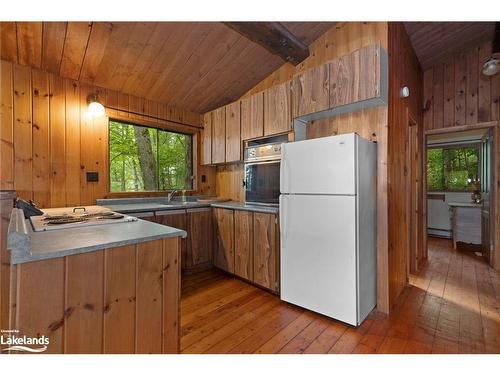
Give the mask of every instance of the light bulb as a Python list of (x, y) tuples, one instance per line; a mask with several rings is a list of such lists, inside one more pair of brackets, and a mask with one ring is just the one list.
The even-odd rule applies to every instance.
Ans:
[(500, 70), (500, 61), (498, 58), (492, 57), (486, 61), (483, 66), (482, 73), (487, 76), (491, 76), (497, 74)]
[(105, 114), (105, 110), (104, 106), (100, 103), (96, 101), (94, 101), (90, 103), (88, 107), (88, 113), (89, 117), (94, 118), (102, 116)]

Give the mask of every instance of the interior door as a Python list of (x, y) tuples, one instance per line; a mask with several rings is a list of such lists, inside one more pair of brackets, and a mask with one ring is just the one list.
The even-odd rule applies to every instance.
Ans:
[(281, 299), (353, 325), (357, 325), (356, 251), (356, 196), (280, 195), (281, 264)]

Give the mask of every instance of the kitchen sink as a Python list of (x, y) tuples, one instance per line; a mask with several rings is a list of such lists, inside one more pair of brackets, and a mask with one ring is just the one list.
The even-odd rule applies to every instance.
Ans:
[(174, 206), (184, 206), (195, 205), (199, 203), (196, 201), (169, 201), (171, 202), (166, 202), (165, 205)]

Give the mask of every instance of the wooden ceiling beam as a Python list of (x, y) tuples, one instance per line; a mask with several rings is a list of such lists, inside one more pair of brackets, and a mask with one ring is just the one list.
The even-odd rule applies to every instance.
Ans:
[(227, 26), (252, 41), (260, 45), (271, 53), (277, 55), (287, 62), (297, 65), (309, 56), (309, 50), (307, 46), (279, 22), (222, 22)]

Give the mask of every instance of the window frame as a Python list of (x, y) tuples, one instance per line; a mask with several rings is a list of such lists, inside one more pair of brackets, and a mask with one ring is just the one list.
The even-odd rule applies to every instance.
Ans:
[(173, 190), (133, 191), (110, 191), (111, 181), (110, 170), (111, 166), (110, 157), (110, 142), (109, 138), (110, 126), (111, 121), (121, 122), (132, 125), (159, 129), (191, 136), (192, 146), (192, 188), (184, 190), (189, 194), (196, 193), (198, 188), (198, 153), (199, 131), (197, 127), (184, 126), (180, 124), (164, 120), (153, 121), (146, 118), (128, 117), (115, 114), (107, 117), (107, 151), (106, 155), (107, 161), (106, 179), (107, 189), (107, 197), (121, 197), (146, 196), (163, 196)]
[[(480, 154), (481, 150), (481, 142), (479, 139), (478, 141), (462, 143), (443, 143), (431, 144), (426, 146), (425, 155), (425, 173), (426, 191), (430, 193), (437, 193), (441, 192), (448, 193), (470, 193), (470, 190), (446, 189), (430, 189), (428, 184), (428, 180), (427, 176), (428, 172), (428, 151), (432, 149), (442, 149), (465, 148), (477, 148)], [(481, 170), (481, 159), (479, 155), (478, 166), (478, 175)]]

